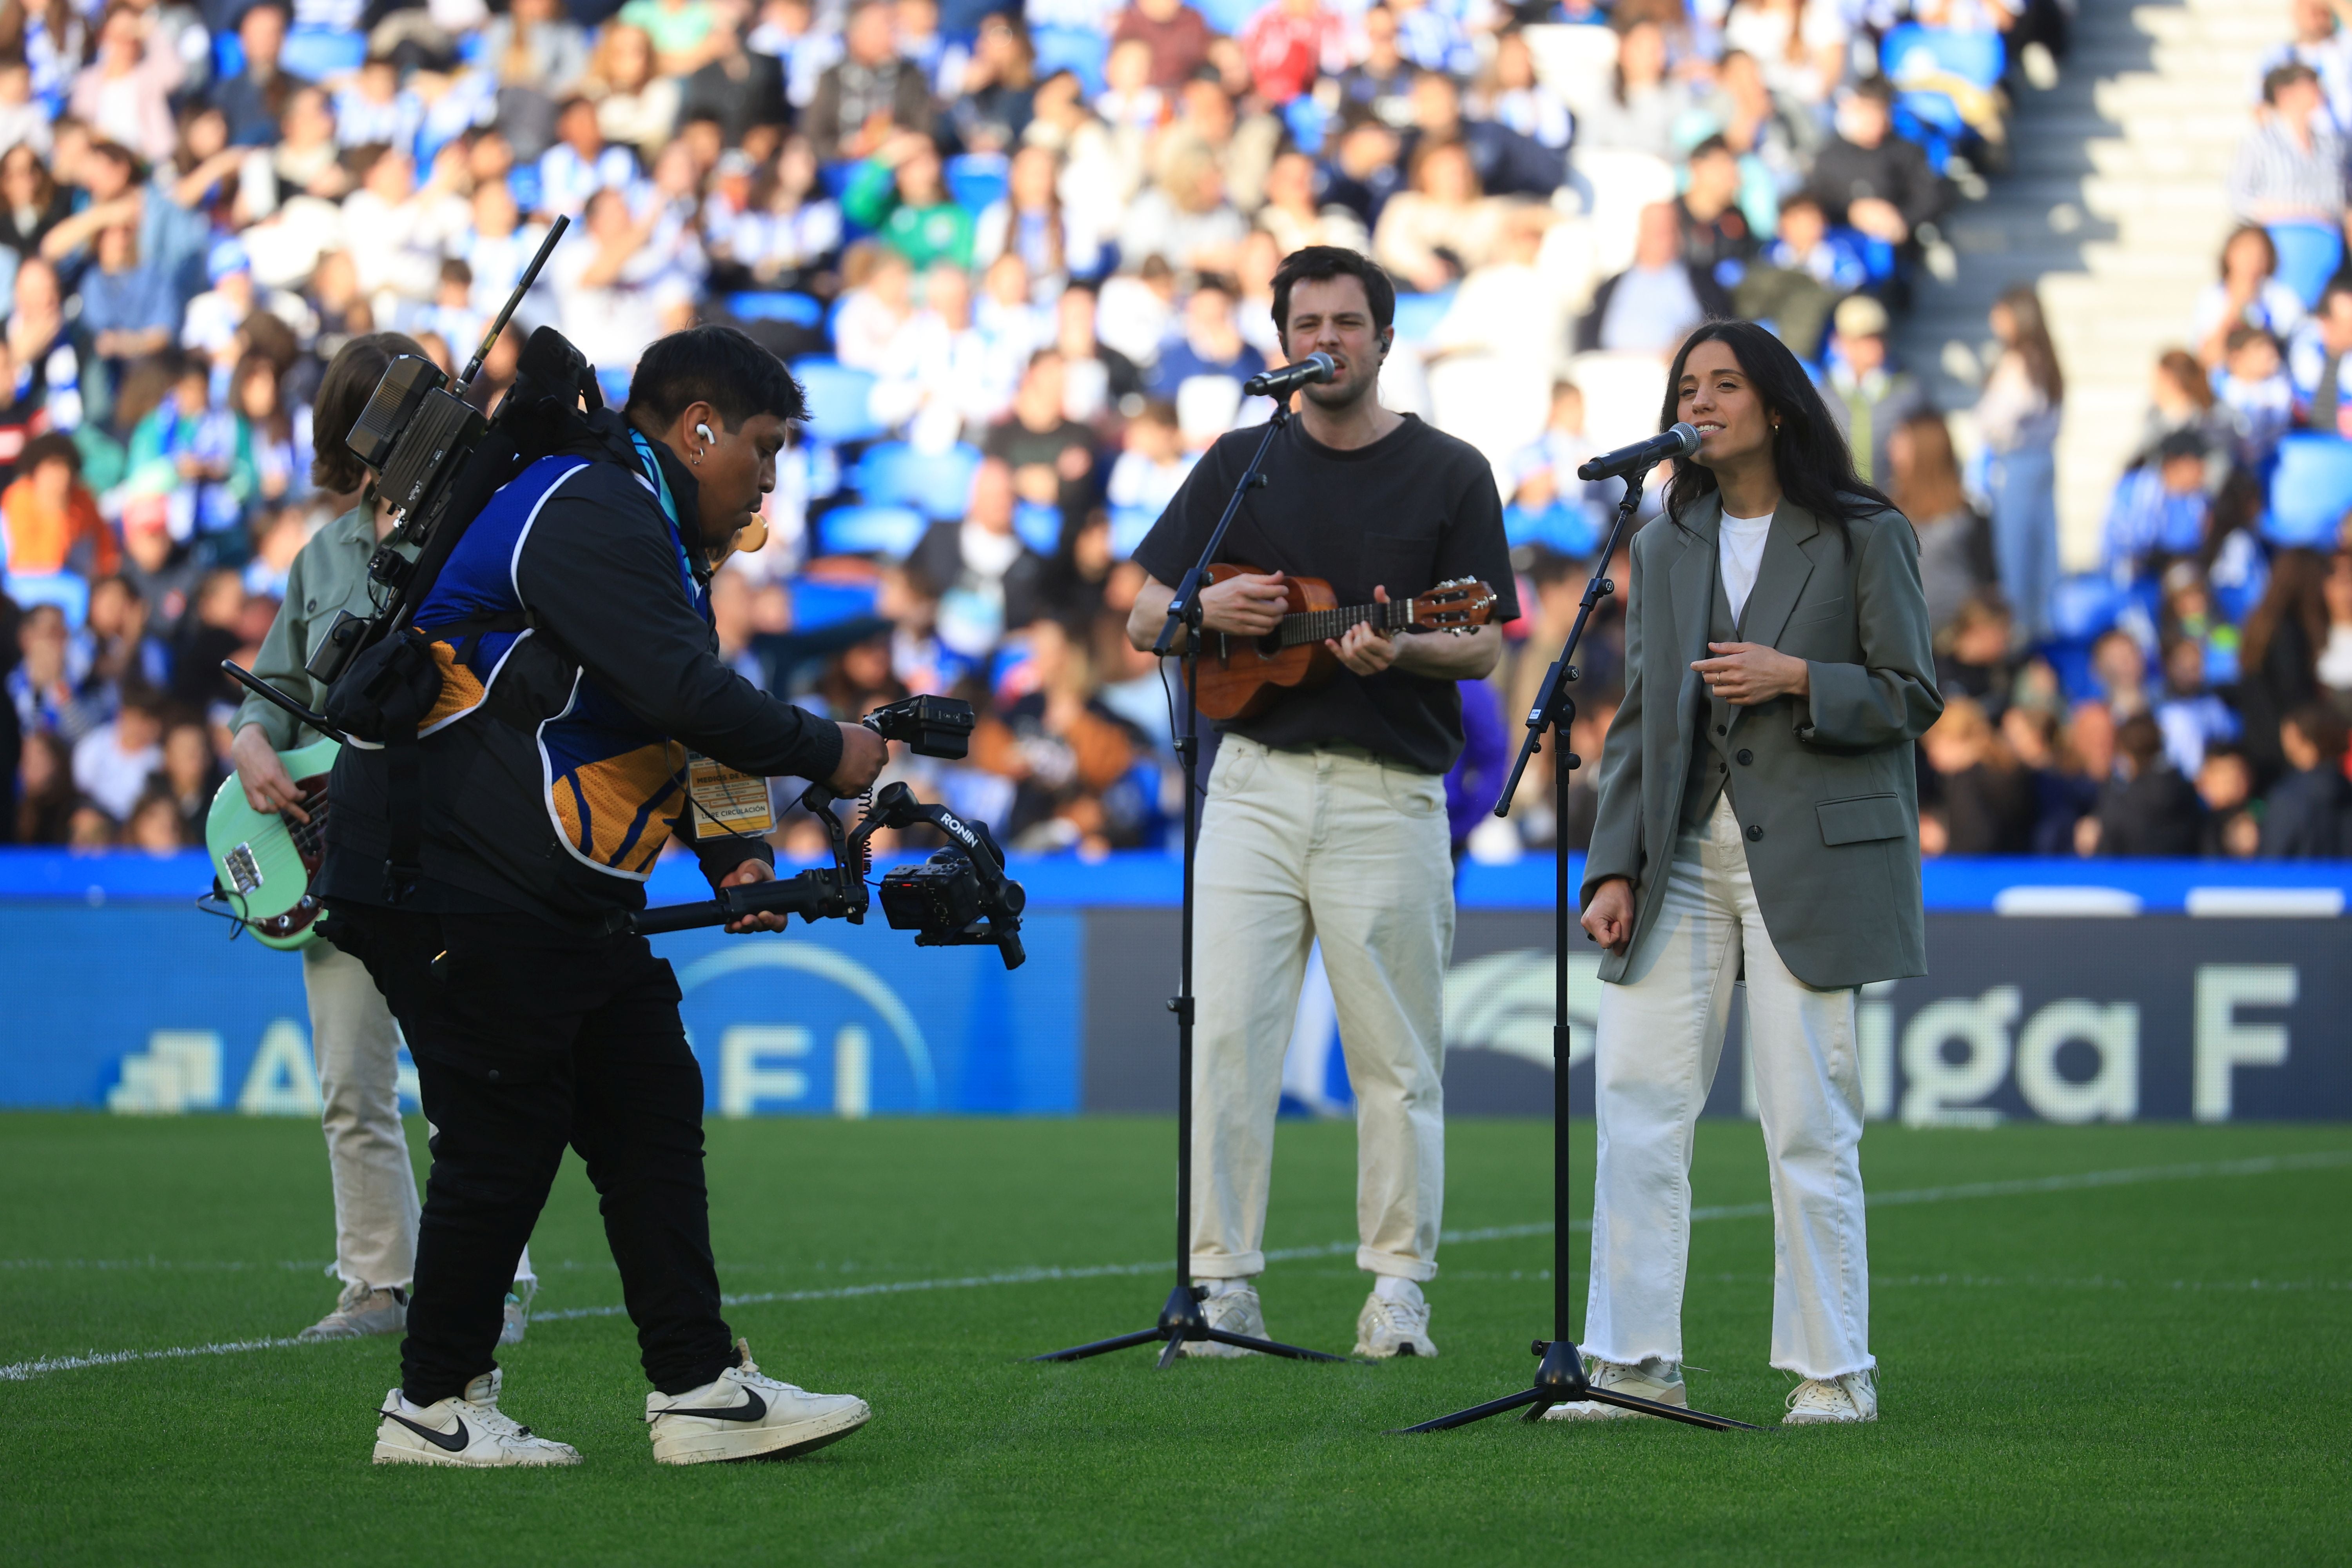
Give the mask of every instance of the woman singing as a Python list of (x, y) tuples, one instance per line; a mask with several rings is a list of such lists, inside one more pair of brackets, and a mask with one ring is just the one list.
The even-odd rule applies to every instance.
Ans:
[[(1790, 1424), (1870, 1421), (1877, 1416), (1858, 1147), (1864, 1114), (1856, 1047), (1856, 989), (1866, 983), (1926, 972), (1913, 743), (1941, 712), (1915, 537), (1906, 519), (1857, 478), (1847, 445), (1792, 354), (1760, 326), (1715, 321), (1695, 331), (1674, 363), (1662, 422), (1695, 425), (1703, 443), (1669, 485), (1666, 517), (1633, 539), (1626, 634), (1626, 692), (1602, 751), (1597, 824), (1583, 880), (1583, 927), (1605, 950), (1597, 1041), (1598, 1165), (1585, 1349), (1595, 1385), (1683, 1405), (1681, 1309), (1686, 1266), (1693, 1127), (1715, 1076), (1736, 984), (1745, 981), (1748, 1042), (1769, 1169), (1777, 1237), (1771, 1363), (1803, 1380), (1789, 1398)], [(1557, 1405), (1549, 1418), (1628, 1415), (1608, 1405)]]

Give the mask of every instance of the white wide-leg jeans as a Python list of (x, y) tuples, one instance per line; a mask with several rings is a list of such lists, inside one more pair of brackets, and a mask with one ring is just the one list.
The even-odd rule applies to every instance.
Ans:
[(1382, 762), (1356, 747), (1286, 752), (1228, 733), (1212, 771), (1198, 858), (1192, 1268), (1199, 1279), (1246, 1278), (1264, 1272), (1263, 1239), (1282, 1074), (1310, 946), (1319, 934), (1358, 1111), (1360, 1268), (1423, 1282), (1433, 1278), (1444, 1193), (1443, 993), (1455, 921), (1443, 779)]
[(1739, 826), (1727, 795), (1702, 834), (1686, 831), (1678, 844), (1657, 921), (1640, 935), (1623, 983), (1602, 985), (1596, 1038), (1598, 1162), (1584, 1351), (1611, 1363), (1683, 1359), (1681, 1309), (1688, 1265), (1693, 1130), (1718, 1066), (1735, 987), (1745, 965), (1747, 1040), (1768, 1160), (1776, 1240), (1770, 1364), (1808, 1378), (1825, 1379), (1870, 1368), (1865, 1217), (1857, 1150), (1864, 1121), (1853, 989), (1815, 990), (1781, 963), (1759, 914)]

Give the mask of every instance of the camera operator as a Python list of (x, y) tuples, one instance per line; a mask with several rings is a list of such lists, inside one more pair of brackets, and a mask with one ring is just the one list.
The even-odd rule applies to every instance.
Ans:
[[(404, 1027), (435, 1136), (399, 1387), (383, 1404), (375, 1461), (476, 1466), (572, 1464), (580, 1456), (499, 1414), (495, 1346), (506, 1283), (569, 1142), (595, 1187), (649, 1382), (646, 1413), (656, 1460), (674, 1464), (788, 1456), (845, 1436), (870, 1415), (861, 1399), (814, 1394), (763, 1376), (721, 1319), (702, 1161), (703, 1079), (682, 1030), (674, 973), (625, 923), (672, 832), (684, 836), (716, 888), (771, 879), (772, 850), (713, 819), (699, 791), (714, 763), (750, 776), (800, 775), (851, 795), (871, 784), (887, 759), (886, 742), (859, 725), (830, 723), (765, 695), (719, 661), (709, 608), (709, 567), (751, 521), (803, 394), (776, 358), (732, 329), (699, 327), (655, 342), (637, 363), (625, 418), (593, 415), (590, 447), (535, 460), (469, 524), (414, 617), (440, 669), (440, 694), (410, 751), (415, 787), (404, 784), (401, 749), (345, 749), (333, 779), (326, 882), (330, 937), (365, 963)], [(729, 928), (782, 927), (763, 914)]]

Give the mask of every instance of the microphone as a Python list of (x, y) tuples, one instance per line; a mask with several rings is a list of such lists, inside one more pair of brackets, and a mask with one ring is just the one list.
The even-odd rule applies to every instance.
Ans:
[(1243, 389), (1245, 395), (1271, 397), (1278, 402), (1286, 402), (1294, 392), (1304, 385), (1329, 382), (1336, 373), (1336, 363), (1328, 353), (1317, 353), (1297, 363), (1261, 373), (1245, 383)]
[(1578, 478), (1591, 481), (1643, 471), (1667, 458), (1694, 457), (1700, 448), (1701, 438), (1696, 429), (1687, 423), (1677, 423), (1663, 433), (1590, 459), (1578, 468)]

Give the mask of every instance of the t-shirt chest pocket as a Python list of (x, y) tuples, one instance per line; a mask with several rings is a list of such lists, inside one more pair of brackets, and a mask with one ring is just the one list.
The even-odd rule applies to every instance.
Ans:
[(1362, 595), (1367, 602), (1375, 584), (1386, 588), (1392, 601), (1421, 595), (1433, 585), (1433, 574), (1438, 542), (1434, 528), (1423, 535), (1373, 533), (1364, 536), (1360, 569)]

